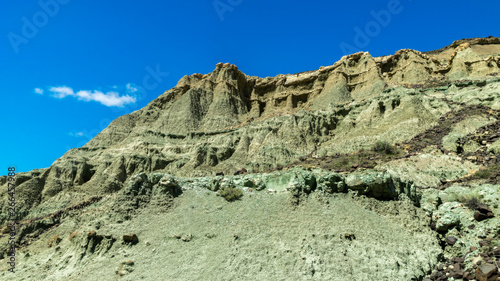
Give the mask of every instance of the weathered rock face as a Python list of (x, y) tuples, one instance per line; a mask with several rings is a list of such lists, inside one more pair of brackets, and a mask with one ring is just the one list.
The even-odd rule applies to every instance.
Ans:
[[(174, 88), (167, 91), (142, 109), (118, 118), (83, 147), (70, 150), (50, 167), (36, 174), (26, 174), (27, 180), (19, 185), (19, 189), (31, 189), (34, 194), (28, 206), (51, 197), (66, 189), (98, 194), (120, 190), (128, 178), (137, 173), (158, 171), (183, 176), (197, 176), (210, 175), (221, 171), (227, 174), (244, 167), (250, 171), (260, 171), (287, 164), (305, 156), (319, 152), (329, 155), (356, 151), (370, 147), (376, 140), (383, 140), (393, 144), (407, 141), (433, 126), (443, 114), (457, 107), (457, 102), (476, 103), (486, 101), (494, 107), (500, 103), (496, 92), (500, 85), (497, 80), (485, 81), (499, 72), (500, 58), (500, 43), (498, 38), (484, 38), (455, 42), (452, 46), (436, 51), (424, 53), (412, 50), (401, 50), (390, 56), (374, 58), (368, 53), (359, 53), (344, 57), (337, 63), (314, 71), (263, 78), (244, 75), (235, 65), (219, 63), (213, 72), (204, 75), (198, 74), (183, 77)], [(485, 83), (465, 84), (453, 80), (482, 79)], [(445, 93), (425, 89), (437, 86), (444, 88)], [(475, 99), (468, 92), (480, 92)], [(482, 118), (481, 125), (492, 121)], [(446, 147), (457, 147), (452, 143)]]
[[(70, 150), (50, 167), (16, 175), (16, 198), (19, 216), (18, 231), (13, 233), (5, 224), (8, 212), (7, 177), (0, 177), (0, 260), (6, 257), (9, 238), (5, 235), (12, 234), (19, 249), (19, 278), (26, 280), (87, 280), (98, 275), (101, 279), (194, 280), (278, 279), (289, 280), (423, 280), (442, 280), (446, 278), (488, 280), (498, 277), (500, 158), (500, 87), (499, 70), (500, 38), (459, 40), (440, 50), (424, 53), (412, 50), (402, 50), (391, 56), (373, 58), (366, 52), (344, 57), (334, 65), (302, 73), (263, 78), (247, 76), (231, 64), (218, 64), (213, 72), (182, 77), (178, 84), (141, 109), (119, 118), (83, 147)], [(0, 264), (0, 279), (7, 277), (6, 262)]]

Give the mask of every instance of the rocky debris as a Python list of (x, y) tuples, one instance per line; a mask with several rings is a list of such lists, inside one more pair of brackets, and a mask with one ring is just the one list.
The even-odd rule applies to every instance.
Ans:
[(180, 187), (177, 181), (174, 176), (170, 175), (165, 175), (159, 180), (158, 184), (159, 186), (155, 189), (156, 194), (160, 195), (165, 194), (169, 194), (173, 196), (177, 196), (181, 194), (182, 192)]
[(243, 169), (238, 170), (233, 174), (235, 175), (239, 175), (248, 173), (246, 172), (248, 171), (244, 168), (241, 168)]
[(119, 276), (123, 276), (128, 274), (134, 271), (135, 262), (132, 260), (125, 260), (119, 264), (118, 269), (114, 272)]
[(452, 236), (449, 236), (445, 238), (445, 240), (448, 245), (452, 246), (456, 243), (458, 239), (457, 238)]
[(77, 236), (72, 239), (72, 242), (79, 245), (78, 250), (79, 248), (78, 254), (81, 260), (86, 257), (89, 257), (94, 254), (104, 254), (108, 252), (111, 248), (116, 240), (112, 235), (105, 235), (99, 234), (94, 230), (89, 230), (86, 236)]
[[(473, 116), (481, 116), (490, 117), (492, 109), (482, 105), (468, 105), (462, 104), (463, 107), (458, 110), (453, 110), (443, 115), (437, 120), (438, 124), (428, 130), (417, 135), (409, 141), (401, 144), (400, 147), (406, 147), (406, 151), (411, 152), (418, 152), (431, 145), (437, 145), (437, 149), (444, 149), (443, 147), (442, 140), (451, 132), (455, 125), (469, 119)], [(467, 139), (465, 135), (463, 139), (456, 140), (460, 143), (464, 142)], [(494, 116), (500, 119), (500, 112), (496, 111)], [(459, 153), (463, 151), (459, 145), (457, 152)], [(478, 128), (480, 131), (482, 128)]]
[(320, 175), (317, 179), (317, 189), (328, 193), (332, 193), (343, 192), (347, 191), (347, 190), (344, 178), (342, 175), (334, 173), (327, 173)]
[[(500, 251), (496, 245), (500, 242), (498, 234), (487, 237), (479, 234), (480, 237), (487, 239), (479, 241), (480, 248), (472, 245), (469, 250), (463, 253), (463, 257), (455, 256), (436, 266), (432, 272), (428, 277), (429, 280), (448, 280), (452, 277), (456, 279), (471, 280), (497, 280), (499, 277), (498, 268), (499, 264)], [(451, 235), (445, 239), (448, 245), (453, 246), (453, 245), (449, 243)], [(462, 243), (471, 243), (471, 241), (464, 241), (462, 237)], [(458, 248), (455, 245), (455, 254)]]
[(183, 235), (180, 239), (185, 242), (189, 242), (193, 239), (193, 235), (191, 234), (185, 234), (187, 235)]
[(478, 242), (480, 247), (487, 247), (490, 243), (490, 241), (487, 241), (483, 240)]
[(483, 205), (478, 208), (476, 212), (474, 212), (474, 219), (477, 221), (481, 221), (495, 217), (491, 209), (486, 206)]
[(285, 168), (291, 168), (297, 166), (320, 168), (326, 170), (334, 171), (339, 173), (346, 172), (353, 172), (357, 170), (368, 169), (373, 169), (378, 163), (385, 162), (396, 159), (402, 155), (397, 154), (393, 155), (383, 154), (370, 150), (365, 150), (349, 153), (336, 153), (332, 155), (324, 155), (324, 149), (302, 158), (287, 165)]
[(476, 278), (478, 281), (482, 281), (497, 280), (498, 276), (498, 269), (495, 265), (487, 263), (485, 263), (478, 267), (476, 271)]
[(157, 173), (153, 173), (148, 176), (146, 173), (142, 172), (131, 177), (130, 181), (126, 185), (126, 186), (122, 191), (124, 195), (133, 196), (139, 195), (154, 196), (161, 196), (163, 195), (175, 197), (181, 194), (182, 191), (175, 177), (169, 174)]
[(466, 260), (459, 258), (453, 258), (449, 263), (439, 264), (426, 280), (451, 280), (448, 278), (454, 278), (454, 280), (472, 280), (471, 270), (465, 270), (465, 266), (464, 261)]
[(97, 234), (98, 233), (94, 230), (90, 230), (89, 232), (88, 230), (87, 237), (89, 239), (94, 239), (98, 237)]
[(468, 44), (468, 46), (480, 45), (499, 44), (500, 44), (500, 38), (489, 36), (490, 37), (478, 38), (474, 38), (462, 39), (454, 41), (451, 45), (444, 47), (440, 49), (427, 52), (425, 52), (425, 54), (430, 55), (437, 55), (451, 49), (455, 49), (458, 47), (463, 46), (467, 46), (464, 44)]
[(292, 176), (290, 181), (287, 185), (286, 190), (290, 192), (294, 197), (299, 197), (304, 194), (309, 194), (316, 189), (317, 185), (316, 179), (315, 175), (304, 170), (298, 169), (300, 170), (295, 170), (291, 172)]
[(346, 233), (342, 236), (341, 237), (341, 238), (351, 241), (356, 239), (356, 238), (355, 234), (351, 233)]
[[(486, 180), (491, 183), (497, 183), (500, 179), (500, 156), (495, 146), (500, 143), (498, 133), (500, 130), (500, 121), (497, 121), (484, 126), (472, 133), (459, 140), (459, 146), (463, 150), (463, 157), (473, 162), (483, 165), (484, 167), (475, 173), (475, 178), (481, 178)], [(489, 110), (493, 113), (498, 115), (498, 111)], [(498, 119), (500, 119), (498, 116), (494, 116)]]
[(124, 236), (123, 234), (123, 239), (124, 243), (135, 244), (137, 244), (139, 241), (138, 236), (135, 234), (125, 234)]
[[(94, 196), (73, 205), (46, 215), (31, 218), (31, 219), (19, 221), (17, 223), (18, 234), (16, 240), (16, 246), (20, 248), (25, 247), (31, 244), (35, 241), (39, 239), (40, 236), (46, 232), (59, 226), (63, 218), (69, 215), (74, 211), (79, 211), (101, 200), (102, 196)], [(5, 234), (9, 232), (11, 228), (5, 228)]]

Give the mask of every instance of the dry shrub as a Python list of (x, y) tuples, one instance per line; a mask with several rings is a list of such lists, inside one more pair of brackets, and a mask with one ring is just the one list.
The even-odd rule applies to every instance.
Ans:
[(476, 210), (485, 205), (486, 204), (482, 203), (478, 197), (473, 197), (466, 199), (466, 200), (464, 204), (467, 207), (472, 210)]
[(393, 146), (389, 143), (385, 141), (377, 141), (372, 148), (374, 151), (378, 152), (382, 152), (386, 154), (394, 154), (395, 152), (395, 150)]
[(59, 244), (62, 239), (58, 236), (60, 235), (55, 235), (55, 236), (51, 238), (48, 242), (48, 246), (49, 248), (58, 244)]
[(240, 199), (243, 195), (243, 191), (242, 190), (237, 188), (226, 187), (219, 190), (218, 193), (228, 201), (230, 202), (233, 201)]
[(71, 232), (69, 236), (69, 241), (71, 241), (74, 237), (78, 235), (80, 233), (77, 231), (73, 231), (75, 232)]

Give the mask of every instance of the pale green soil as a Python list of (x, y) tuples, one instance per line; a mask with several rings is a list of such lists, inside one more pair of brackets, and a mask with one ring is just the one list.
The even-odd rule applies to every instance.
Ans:
[[(36, 254), (26, 258), (20, 251), (20, 261), (15, 278), (2, 269), (1, 278), (12, 280), (89, 280), (89, 276), (99, 276), (98, 280), (334, 280), (345, 280), (346, 275), (351, 280), (409, 280), (416, 276), (424, 276), (437, 262), (437, 257), (441, 250), (433, 233), (426, 226), (428, 218), (408, 202), (380, 202), (373, 199), (354, 198), (348, 194), (326, 196), (313, 194), (298, 206), (291, 205), (288, 192), (272, 193), (267, 191), (257, 192), (246, 192), (242, 200), (231, 203), (207, 190), (196, 189), (185, 191), (169, 210), (160, 211), (163, 207), (149, 205), (131, 220), (116, 224), (117, 216), (112, 213), (103, 212), (98, 216), (92, 215), (93, 211), (81, 216), (80, 223), (70, 219), (60, 227), (43, 235), (30, 250)], [(87, 231), (99, 224), (103, 225), (96, 232), (103, 235), (110, 234), (118, 238), (109, 251), (99, 250), (89, 254), (85, 244)], [(115, 272), (121, 262), (131, 259), (134, 263), (133, 271), (121, 277), (117, 277)], [(136, 233), (141, 241), (135, 246), (122, 245), (121, 234)], [(63, 239), (59, 245), (59, 249), (47, 247), (47, 240), (58, 233)], [(81, 233), (71, 241), (68, 240), (69, 233), (77, 229)], [(108, 204), (103, 202), (95, 211), (108, 208)], [(345, 234), (353, 234), (355, 238), (351, 240), (345, 238)], [(186, 242), (181, 239), (191, 236), (191, 240)], [(84, 257), (78, 262), (79, 253)]]

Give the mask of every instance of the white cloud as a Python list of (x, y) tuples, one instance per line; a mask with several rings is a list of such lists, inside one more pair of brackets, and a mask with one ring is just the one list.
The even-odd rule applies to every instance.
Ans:
[[(81, 90), (75, 93), (75, 92), (72, 88), (65, 86), (60, 87), (52, 87), (48, 90), (51, 92), (53, 97), (61, 99), (71, 95), (81, 101), (87, 101), (85, 102), (93, 101), (98, 102), (106, 106), (111, 107), (122, 107), (127, 104), (134, 103), (136, 102), (136, 98), (127, 94), (125, 95), (121, 95), (117, 92), (111, 91), (104, 93), (100, 91), (96, 90)], [(128, 94), (129, 93), (135, 89), (137, 92), (137, 88), (128, 83), (126, 86)]]
[(48, 90), (54, 94), (52, 96), (56, 98), (64, 98), (67, 96), (74, 96), (74, 92), (71, 88), (64, 86), (60, 87), (52, 87)]
[(134, 85), (130, 83), (128, 83), (127, 85), (126, 83), (126, 87), (127, 93), (129, 93), (133, 94), (137, 92), (138, 92), (138, 88)]
[(136, 98), (128, 95), (121, 96), (116, 92), (110, 92), (104, 93), (100, 91), (80, 91), (75, 94), (79, 100), (88, 101), (95, 101), (100, 103), (106, 106), (112, 106), (121, 107), (127, 104), (136, 102)]
[(78, 132), (76, 133), (69, 133), (70, 136), (78, 137), (82, 137), (86, 135), (82, 132)]
[(35, 88), (34, 91), (37, 95), (38, 94), (43, 95), (44, 91), (43, 89), (39, 88)]

